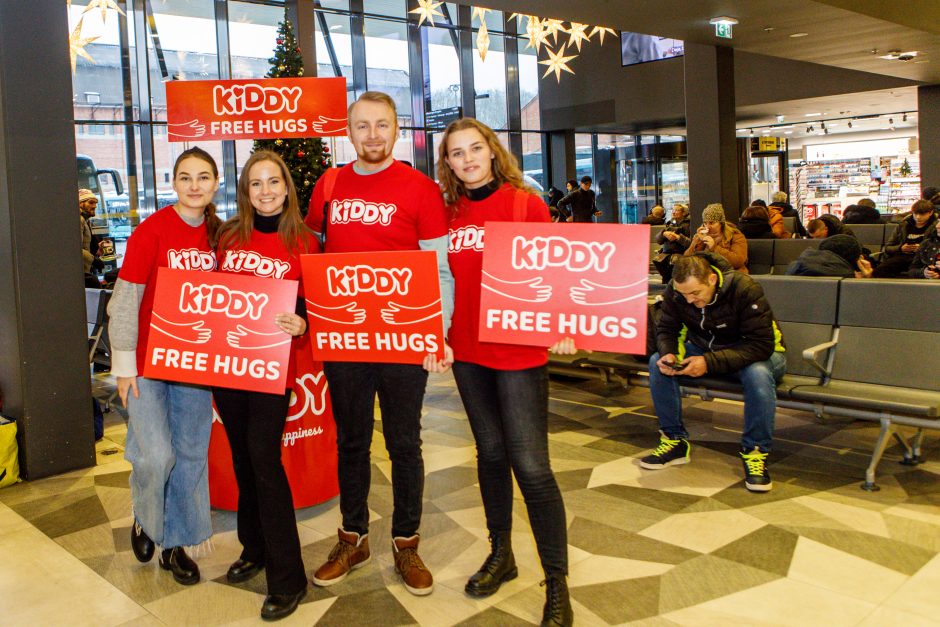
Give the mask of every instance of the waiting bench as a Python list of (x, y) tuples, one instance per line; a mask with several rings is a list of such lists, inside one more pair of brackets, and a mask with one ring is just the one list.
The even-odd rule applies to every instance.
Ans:
[[(940, 308), (940, 284), (922, 281), (853, 279), (764, 275), (757, 277), (773, 310), (787, 346), (787, 370), (777, 389), (778, 406), (812, 412), (818, 417), (833, 415), (880, 422), (881, 428), (866, 474), (863, 489), (878, 490), (875, 480), (877, 466), (892, 435), (904, 448), (904, 463), (919, 464), (923, 429), (940, 429), (940, 328), (935, 319)], [(628, 387), (632, 385), (648, 386), (648, 361), (645, 356), (593, 353), (567, 358), (568, 367), (594, 371), (610, 383), (615, 380)], [(681, 379), (681, 392), (708, 400), (718, 398), (743, 400), (742, 387), (731, 379), (710, 376)], [(910, 443), (899, 436), (896, 426), (911, 426), (918, 430)]]

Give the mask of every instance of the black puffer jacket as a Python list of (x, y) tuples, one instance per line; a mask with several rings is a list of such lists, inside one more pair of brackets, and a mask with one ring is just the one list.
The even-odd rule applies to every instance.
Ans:
[[(933, 214), (923, 228), (918, 229), (913, 215), (909, 216), (900, 222), (899, 226), (885, 246), (884, 249), (886, 256), (892, 256), (902, 254), (914, 254), (901, 252), (902, 245), (910, 243), (921, 243), (930, 233), (935, 231), (935, 225), (937, 218), (936, 214)], [(918, 237), (914, 234), (919, 232), (922, 236)]]
[(660, 355), (673, 354), (682, 359), (684, 352), (681, 340), (690, 341), (704, 350), (708, 374), (726, 374), (736, 372), (753, 363), (769, 359), (773, 352), (784, 350), (783, 341), (769, 305), (759, 284), (748, 276), (734, 271), (723, 258), (712, 253), (698, 253), (708, 260), (719, 275), (719, 281), (713, 301), (701, 309), (689, 304), (682, 295), (674, 290), (673, 283), (669, 284), (664, 294), (657, 329), (657, 348)]
[(855, 278), (855, 269), (844, 259), (837, 254), (829, 250), (807, 249), (794, 261), (788, 266), (785, 275), (838, 277)]
[(926, 267), (940, 263), (940, 236), (935, 229), (934, 231), (924, 238), (916, 252), (910, 267), (909, 274), (912, 278), (926, 278), (923, 271)]

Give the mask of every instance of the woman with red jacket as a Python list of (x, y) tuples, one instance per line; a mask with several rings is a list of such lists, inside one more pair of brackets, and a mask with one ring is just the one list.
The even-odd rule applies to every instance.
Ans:
[[(246, 581), (265, 568), (268, 594), (262, 606), (261, 617), (267, 620), (281, 619), (292, 613), (306, 593), (307, 581), (295, 519), (291, 491), (281, 459), (282, 437), (292, 392), (290, 387), (281, 394), (272, 394), (214, 387), (213, 395), (229, 440), (239, 492), (237, 519), (238, 537), (243, 546), (241, 557), (228, 569), (227, 580), (233, 583)], [(283, 160), (273, 152), (257, 151), (247, 160), (238, 183), (237, 215), (223, 224), (219, 231), (217, 256), (220, 271), (253, 274), (259, 269), (265, 269), (265, 277), (298, 281), (301, 277), (300, 254), (319, 252), (319, 242), (303, 222), (293, 181)], [(279, 312), (272, 322), (284, 333), (295, 338), (306, 331), (300, 290), (297, 312)], [(293, 356), (288, 371), (288, 387), (293, 385)]]
[(219, 186), (218, 167), (212, 156), (197, 146), (180, 153), (173, 167), (173, 189), (179, 198), (176, 203), (158, 210), (139, 225), (128, 240), (124, 260), (108, 307), (112, 360), (112, 374), (116, 377), (118, 393), (129, 414), (125, 456), (132, 465), (130, 481), (134, 520), (131, 530), (131, 547), (139, 562), (149, 562), (160, 545), (159, 565), (183, 585), (194, 585), (201, 579), (198, 565), (187, 555), (186, 548), (199, 548), (212, 537), (207, 460), (212, 418), (211, 391), (205, 387), (142, 377), (160, 268), (212, 272), (217, 263), (210, 243), (221, 223), (212, 200)]
[[(514, 221), (524, 200), (524, 222), (550, 222), (549, 213), (542, 199), (526, 186), (518, 166), (490, 128), (474, 119), (464, 118), (449, 124), (441, 141), (437, 174), (451, 211), (449, 260), (455, 281), (455, 308), (448, 341), (453, 353), (455, 379), (475, 438), (478, 454), (478, 474), (491, 544), (491, 554), (464, 587), (468, 596), (483, 597), (495, 593), (502, 583), (518, 576), (510, 542), (514, 475), (523, 495), (546, 581), (547, 597), (543, 612), (542, 625), (570, 625), (573, 619), (566, 581), (568, 567), (565, 508), (550, 463), (548, 449), (548, 381), (546, 349), (537, 347), (480, 342), (478, 335), (485, 221)], [(575, 353), (574, 342), (567, 337), (549, 350)], [(427, 359), (424, 367), (437, 372), (446, 369), (446, 364)], [(469, 230), (478, 230), (477, 238), (455, 237)]]

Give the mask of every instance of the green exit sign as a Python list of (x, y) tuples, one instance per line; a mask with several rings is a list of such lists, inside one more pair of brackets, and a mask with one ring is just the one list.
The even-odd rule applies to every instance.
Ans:
[(732, 24), (728, 23), (715, 23), (715, 32), (717, 37), (722, 38), (728, 39), (732, 39), (733, 35), (732, 30)]

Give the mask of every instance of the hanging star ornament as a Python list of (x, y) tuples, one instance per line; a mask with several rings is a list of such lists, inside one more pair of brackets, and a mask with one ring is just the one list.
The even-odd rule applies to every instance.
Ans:
[(507, 21), (511, 21), (516, 18), (517, 22), (517, 26), (519, 24), (524, 20), (528, 19), (532, 19), (533, 16), (528, 15), (520, 13), (512, 13), (509, 17)]
[(81, 56), (92, 63), (96, 63), (89, 53), (83, 47), (99, 38), (99, 36), (95, 36), (86, 38), (81, 38), (81, 33), (83, 20), (80, 18), (75, 28), (71, 33), (69, 37), (69, 48), (72, 72), (74, 74), (76, 70), (77, 56)]
[(471, 20), (479, 18), (481, 24), (485, 24), (485, 14), (492, 10), (488, 8), (478, 7), (473, 6), (472, 11), (472, 15)]
[(590, 40), (588, 36), (585, 32), (589, 27), (589, 25), (572, 22), (570, 24), (569, 32), (568, 48), (576, 47), (580, 54), (582, 42), (589, 42)]
[(612, 36), (616, 36), (616, 30), (606, 27), (599, 26), (595, 26), (589, 36), (592, 37), (596, 34), (598, 34), (600, 42), (603, 46), (605, 34), (609, 34)]
[(560, 75), (563, 70), (574, 75), (574, 71), (566, 64), (578, 55), (567, 56), (563, 56), (564, 47), (559, 47), (557, 52), (552, 51), (546, 44), (545, 49), (549, 58), (538, 62), (547, 66), (546, 70), (542, 77), (543, 79), (553, 72), (556, 74), (556, 81), (560, 83)]
[(89, 3), (83, 11), (83, 14), (93, 10), (96, 8), (100, 8), (101, 12), (102, 22), (106, 21), (107, 12), (111, 7), (123, 15), (125, 14), (114, 0), (89, 0)]
[(478, 51), (481, 61), (485, 62), (485, 58), (489, 48), (490, 40), (485, 21), (481, 21), (481, 26), (478, 33), (477, 40), (477, 45)]
[(443, 13), (438, 10), (438, 7), (442, 5), (443, 1), (429, 0), (418, 0), (419, 7), (408, 12), (419, 15), (419, 27), (426, 19), (430, 24), (431, 26), (435, 26), (434, 16), (444, 17)]
[(528, 43), (526, 48), (533, 48), (538, 53), (545, 37), (540, 18), (533, 16), (529, 16), (526, 31), (528, 38)]
[(552, 38), (553, 43), (558, 44), (558, 32), (565, 33), (569, 32), (564, 27), (562, 20), (554, 19), (545, 19), (540, 23), (544, 34), (543, 37), (543, 41), (547, 41), (548, 37)]

